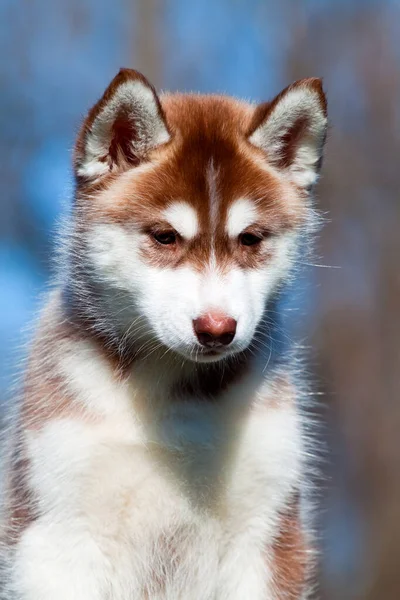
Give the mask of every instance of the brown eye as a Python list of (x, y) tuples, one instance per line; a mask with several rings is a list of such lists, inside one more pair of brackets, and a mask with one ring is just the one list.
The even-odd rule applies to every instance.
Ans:
[(153, 238), (159, 243), (163, 245), (168, 245), (175, 244), (177, 239), (177, 236), (175, 232), (171, 231), (167, 231), (165, 232), (153, 233)]
[(263, 238), (257, 235), (250, 233), (244, 233), (239, 236), (239, 240), (242, 245), (247, 246), (251, 246), (259, 244), (262, 240)]

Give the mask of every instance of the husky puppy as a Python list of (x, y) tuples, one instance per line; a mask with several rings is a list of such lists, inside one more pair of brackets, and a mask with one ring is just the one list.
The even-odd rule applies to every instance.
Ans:
[(120, 71), (85, 120), (77, 139), (74, 157), (76, 184), (72, 214), (63, 237), (57, 279), (43, 311), (31, 349), (6, 464), (1, 553), (3, 568), (0, 587), (3, 600), (265, 600), (302, 599), (307, 597), (313, 553), (309, 522), (304, 511), (307, 486), (305, 420), (300, 408), (301, 386), (291, 350), (281, 334), (279, 296), (292, 274), (298, 252), (314, 223), (311, 193), (318, 176), (327, 125), (326, 102), (320, 79), (303, 79), (288, 87), (272, 101), (257, 106), (225, 96), (166, 94), (160, 96), (142, 74), (126, 69)]

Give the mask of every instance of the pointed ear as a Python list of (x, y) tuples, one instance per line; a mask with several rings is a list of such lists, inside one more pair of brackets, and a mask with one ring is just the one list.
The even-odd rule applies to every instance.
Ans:
[(298, 81), (284, 90), (270, 103), (260, 105), (256, 109), (248, 137), (249, 142), (266, 152), (269, 161), (278, 168), (285, 171), (292, 181), (301, 188), (310, 189), (317, 180), (322, 160), (322, 152), (326, 136), (327, 124), (327, 104), (321, 80), (316, 78), (311, 78)]
[(170, 140), (170, 135), (159, 99), (153, 87), (144, 76), (136, 71), (122, 68), (109, 86), (100, 100), (90, 111), (82, 127), (76, 143), (74, 161), (75, 171), (78, 181), (95, 180), (108, 172), (137, 165), (145, 159), (149, 150)]

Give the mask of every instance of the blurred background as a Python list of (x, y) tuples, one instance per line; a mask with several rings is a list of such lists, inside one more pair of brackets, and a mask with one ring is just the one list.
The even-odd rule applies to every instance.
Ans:
[(322, 424), (321, 446), (325, 447), (318, 526), (321, 551), (318, 597), (324, 600), (398, 600), (400, 596), (400, 305), (400, 167), (395, 166), (400, 150), (400, 4), (399, 0), (217, 0), (52, 0), (0, 0), (0, 396), (2, 405), (11, 400), (10, 385), (20, 354), (24, 328), (34, 315), (51, 272), (51, 252), (57, 220), (71, 198), (71, 150), (80, 120), (122, 65), (139, 69), (160, 89), (227, 93), (260, 101), (271, 98), (294, 79), (322, 75), (328, 96), (331, 128), (321, 183), (318, 189), (318, 205), (325, 216), (325, 226), (318, 239), (314, 262), (304, 270), (301, 283), (302, 293), (294, 304), (300, 308), (290, 313), (293, 336), (305, 343), (312, 378), (320, 392), (318, 412)]

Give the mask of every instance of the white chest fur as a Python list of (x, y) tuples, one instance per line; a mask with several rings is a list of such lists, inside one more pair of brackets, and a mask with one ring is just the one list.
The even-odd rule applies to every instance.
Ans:
[(61, 370), (68, 375), (70, 387), (89, 411), (89, 418), (68, 417), (56, 418), (39, 430), (29, 434), (27, 441), (32, 468), (31, 483), (38, 497), (40, 518), (25, 531), (17, 547), (14, 566), (19, 579), (13, 585), (22, 600), (93, 600), (140, 600), (267, 600), (273, 597), (269, 582), (268, 547), (274, 534), (278, 512), (284, 505), (299, 478), (301, 445), (297, 412), (292, 404), (273, 407), (260, 406), (228, 412), (224, 402), (212, 404), (175, 403), (173, 408), (156, 410), (152, 428), (145, 421), (145, 414), (134, 410), (134, 392), (129, 385), (116, 384), (101, 362), (85, 361), (86, 347), (78, 354), (75, 347), (73, 356), (64, 354)]

